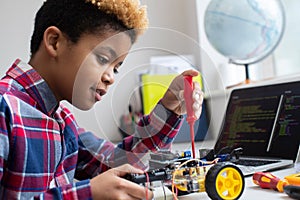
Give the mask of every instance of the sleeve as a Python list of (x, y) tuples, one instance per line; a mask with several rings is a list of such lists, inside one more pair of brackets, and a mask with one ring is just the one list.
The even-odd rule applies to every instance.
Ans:
[(121, 164), (128, 163), (134, 166), (145, 170), (148, 166), (148, 152), (155, 152), (161, 149), (169, 148), (171, 144), (178, 132), (182, 124), (183, 116), (179, 116), (172, 112), (168, 110), (159, 102), (150, 114), (141, 118), (141, 119), (137, 125), (135, 134), (127, 137), (119, 144), (115, 150), (114, 155), (114, 166), (117, 166)]
[(159, 102), (157, 105), (149, 115), (142, 117), (137, 125), (135, 135), (126, 137), (122, 142), (117, 145), (115, 145), (108, 141), (98, 138), (90, 132), (80, 131), (79, 138), (79, 150), (78, 163), (76, 173), (76, 178), (80, 180), (93, 177), (106, 170), (113, 167), (116, 167), (123, 164), (128, 163), (138, 168), (145, 170), (148, 166), (148, 161), (147, 156), (149, 151), (155, 152), (163, 148), (168, 148), (176, 135), (177, 134), (182, 123), (183, 117), (179, 116), (168, 110), (162, 105)]
[(62, 187), (56, 187), (49, 190), (44, 193), (42, 193), (38, 196), (35, 196), (34, 199), (37, 200), (59, 199), (74, 199), (87, 200), (92, 199), (92, 196), (90, 188), (90, 181), (88, 180), (83, 180), (85, 181), (74, 182), (73, 184), (69, 184)]
[[(19, 190), (14, 191), (8, 190), (3, 186), (5, 181), (5, 175), (11, 178), (15, 178), (20, 179), (27, 174), (22, 174), (19, 176), (15, 176), (4, 174), (10, 169), (6, 169), (9, 165), (10, 154), (16, 153), (10, 151), (11, 135), (13, 124), (13, 120), (11, 110), (2, 94), (0, 96), (0, 199), (14, 199), (22, 193), (27, 193), (28, 199), (92, 199), (91, 196), (92, 196), (90, 186), (90, 180), (79, 181), (72, 184), (67, 184), (61, 187), (54, 187), (42, 193), (38, 194), (34, 190), (30, 191), (22, 192)], [(34, 195), (38, 195), (34, 197)]]
[(87, 132), (83, 129), (80, 129), (79, 133), (78, 144), (79, 147), (78, 152), (78, 159), (75, 176), (76, 179), (81, 180), (91, 178), (96, 176), (102, 172), (106, 171), (113, 166), (111, 164), (111, 159), (115, 148), (115, 144), (100, 138), (96, 136), (91, 132)]
[(8, 133), (11, 127), (10, 122), (10, 114), (9, 109), (7, 105), (4, 100), (3, 96), (1, 94), (0, 99), (0, 148), (0, 182), (2, 182), (3, 175), (4, 171), (4, 166), (8, 158), (9, 150), (9, 142)]

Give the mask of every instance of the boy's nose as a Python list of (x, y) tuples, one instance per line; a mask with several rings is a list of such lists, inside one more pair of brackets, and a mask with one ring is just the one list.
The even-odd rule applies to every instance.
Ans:
[(103, 75), (102, 78), (102, 82), (107, 83), (105, 84), (110, 85), (114, 83), (114, 75), (113, 70), (106, 70)]

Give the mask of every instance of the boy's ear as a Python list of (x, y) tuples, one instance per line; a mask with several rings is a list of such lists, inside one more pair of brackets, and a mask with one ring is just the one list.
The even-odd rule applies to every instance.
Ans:
[(44, 33), (43, 40), (44, 45), (47, 52), (50, 56), (55, 57), (57, 56), (57, 50), (59, 46), (59, 42), (62, 38), (63, 36), (62, 32), (58, 28), (54, 26), (51, 26), (47, 28)]

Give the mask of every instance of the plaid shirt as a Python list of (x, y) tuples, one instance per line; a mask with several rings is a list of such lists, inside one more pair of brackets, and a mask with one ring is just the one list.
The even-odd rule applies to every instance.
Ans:
[(90, 132), (86, 132), (78, 126), (73, 116), (67, 108), (57, 102), (48, 85), (31, 66), (17, 59), (0, 82), (0, 199), (29, 199), (34, 197), (38, 199), (91, 199), (90, 183), (89, 179), (110, 168), (125, 163), (129, 163), (141, 168), (146, 168), (142, 161), (149, 150), (154, 151), (169, 145), (177, 133), (181, 124), (182, 118), (166, 110), (162, 105), (158, 104), (151, 114), (142, 118), (137, 129), (135, 136), (130, 136), (126, 138), (117, 146), (107, 141), (98, 138)]

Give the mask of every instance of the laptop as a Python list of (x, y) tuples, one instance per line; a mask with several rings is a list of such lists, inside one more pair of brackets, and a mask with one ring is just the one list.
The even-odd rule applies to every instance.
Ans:
[(300, 81), (252, 87), (235, 89), (231, 91), (228, 103), (218, 139), (214, 147), (215, 153), (220, 153), (242, 147), (243, 151), (241, 157), (232, 161), (240, 168), (245, 176), (251, 175), (258, 171), (269, 171), (289, 166), (293, 164), (298, 156), (300, 137)]

